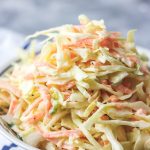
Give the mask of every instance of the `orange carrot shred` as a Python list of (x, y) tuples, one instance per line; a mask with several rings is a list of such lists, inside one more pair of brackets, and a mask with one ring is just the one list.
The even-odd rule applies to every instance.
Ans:
[(102, 118), (100, 119), (105, 120), (109, 120), (109, 116), (108, 115), (104, 115), (100, 117)]

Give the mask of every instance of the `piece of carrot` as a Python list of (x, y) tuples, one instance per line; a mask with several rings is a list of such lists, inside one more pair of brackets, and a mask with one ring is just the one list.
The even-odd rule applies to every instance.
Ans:
[(130, 117), (130, 121), (138, 121), (140, 120), (136, 117), (132, 117), (131, 119)]
[(45, 100), (49, 100), (50, 102), (51, 96), (50, 98), (49, 90), (46, 86), (40, 85), (39, 86), (39, 92), (41, 96), (42, 99)]
[(121, 110), (124, 108), (122, 105), (116, 103), (116, 109)]
[(140, 62), (140, 60), (136, 57), (138, 56), (131, 55), (127, 57), (129, 60), (136, 64), (139, 64)]
[(39, 98), (37, 98), (26, 110), (23, 114), (22, 116), (26, 116), (27, 115), (35, 108), (39, 105), (39, 103), (43, 101), (43, 99)]
[(71, 52), (70, 54), (70, 58), (73, 59), (76, 57), (76, 54)]
[(119, 48), (120, 46), (117, 40), (116, 41), (116, 37), (112, 36), (104, 38), (102, 41), (100, 41), (99, 45), (102, 47), (106, 47), (110, 49), (108, 50), (113, 50), (115, 48)]
[(53, 138), (68, 137), (78, 138), (83, 136), (82, 132), (79, 130), (65, 130), (63, 131), (57, 131), (46, 133), (44, 133), (44, 137), (48, 138), (49, 139)]
[(35, 114), (29, 118), (28, 119), (27, 121), (31, 124), (32, 124), (41, 120), (44, 114), (43, 112), (39, 112)]
[(65, 84), (61, 85), (60, 86), (59, 84), (58, 89), (60, 89), (60, 91), (64, 91), (63, 92), (72, 88), (75, 86), (75, 82), (73, 81), (71, 81)]
[(71, 93), (70, 91), (65, 91), (61, 93), (64, 95), (64, 99), (66, 100), (70, 97)]
[(98, 141), (101, 146), (104, 146), (110, 143), (109, 142), (108, 140), (103, 140), (105, 141), (102, 140), (100, 140)]
[(83, 137), (83, 136), (82, 132), (78, 129), (71, 130), (67, 130), (53, 131), (48, 132), (44, 131), (41, 127), (38, 126), (37, 128), (43, 136), (44, 138), (48, 139), (52, 139), (66, 137), (71, 137), (76, 138)]
[(92, 48), (92, 46), (93, 38), (85, 38), (83, 39), (79, 39), (76, 43), (72, 44), (64, 45), (63, 48), (78, 48), (85, 47)]
[(108, 115), (104, 115), (100, 117), (102, 118), (100, 119), (105, 120), (109, 120), (109, 116)]
[(45, 109), (46, 107), (45, 112), (45, 117), (48, 117), (49, 115), (49, 111), (52, 106), (51, 101), (51, 97), (49, 93), (49, 89), (45, 86), (39, 86), (39, 92), (41, 96), (41, 97), (43, 100), (44, 102), (45, 100)]
[(107, 140), (105, 140), (104, 143), (104, 145), (108, 145), (110, 142)]
[(114, 39), (110, 38), (111, 37), (108, 37), (104, 38), (100, 43), (101, 48), (102, 47), (106, 47), (110, 49), (114, 48), (113, 47), (113, 45)]

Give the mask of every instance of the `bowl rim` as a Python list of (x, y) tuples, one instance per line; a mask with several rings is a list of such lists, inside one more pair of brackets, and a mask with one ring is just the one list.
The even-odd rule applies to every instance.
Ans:
[(35, 150), (40, 150), (37, 148), (33, 147), (22, 141), (18, 139), (14, 136), (12, 135), (8, 132), (0, 125), (0, 131), (1, 135), (2, 135), (11, 142), (12, 142), (18, 146), (16, 147), (23, 148), (23, 150), (32, 150), (30, 149)]
[[(32, 146), (18, 139), (5, 130), (4, 127), (3, 128), (0, 124), (0, 133), (10, 141), (17, 145), (19, 147), (25, 150), (32, 150), (30, 149), (35, 150), (39, 150), (39, 149)], [(145, 53), (149, 59), (150, 61), (150, 54), (149, 56), (150, 50), (147, 49), (149, 48), (144, 48), (140, 46), (137, 46), (137, 49), (139, 53)], [(0, 72), (1, 75), (5, 70), (11, 66), (10, 64), (11, 64), (12, 61), (10, 61), (10, 63), (8, 63), (1, 68), (0, 70), (1, 74)], [(14, 58), (13, 60), (15, 60)]]

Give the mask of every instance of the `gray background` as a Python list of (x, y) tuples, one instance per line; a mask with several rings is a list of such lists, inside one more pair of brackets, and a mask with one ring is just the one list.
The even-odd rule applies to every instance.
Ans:
[(136, 40), (137, 44), (145, 47), (150, 48), (150, 0), (0, 0), (0, 27), (7, 28), (15, 31), (25, 35), (30, 34), (38, 30), (45, 29), (49, 28), (49, 27), (61, 25), (67, 23), (78, 23), (77, 16), (80, 14), (84, 14), (88, 15), (91, 19), (98, 19), (103, 18), (109, 30), (114, 30), (123, 32), (123, 36), (130, 29), (137, 29)]

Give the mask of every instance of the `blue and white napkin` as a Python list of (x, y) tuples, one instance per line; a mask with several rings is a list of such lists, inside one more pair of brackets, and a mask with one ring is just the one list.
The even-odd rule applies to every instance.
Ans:
[(4, 137), (1, 135), (0, 136), (0, 150), (19, 150), (19, 148), (17, 147), (18, 146), (8, 140)]

